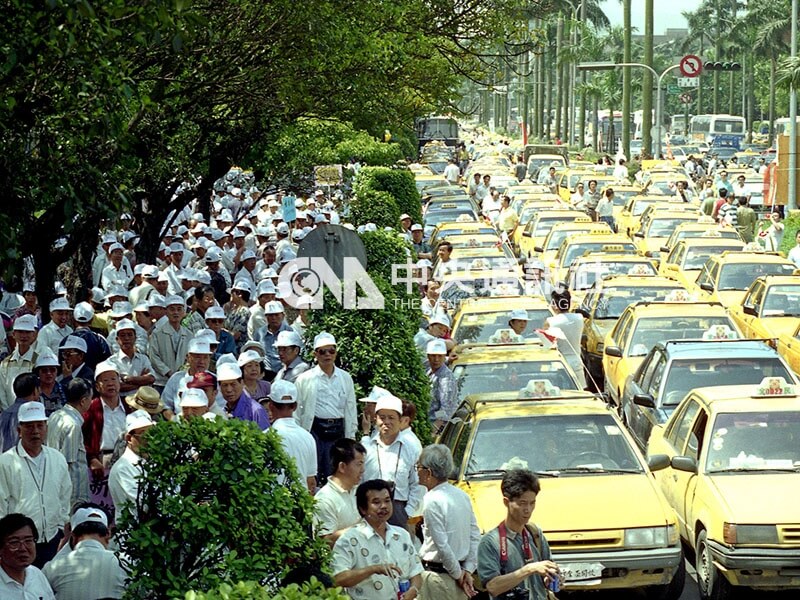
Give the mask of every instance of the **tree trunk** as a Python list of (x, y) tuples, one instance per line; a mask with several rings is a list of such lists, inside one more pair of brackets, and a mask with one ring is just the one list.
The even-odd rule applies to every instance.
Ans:
[[(632, 136), (630, 131), (631, 111), (631, 67), (623, 67), (623, 73), (622, 112), (622, 135), (623, 153), (629, 161), (630, 159), (630, 140)], [(631, 20), (631, 0), (623, 0), (624, 41), (623, 58), (623, 62), (628, 63), (632, 62), (631, 45), (631, 37), (632, 33)]]
[(548, 46), (547, 51), (548, 55), (544, 63), (550, 67), (545, 68), (545, 113), (543, 117), (544, 121), (544, 140), (548, 142), (551, 138), (552, 126), (553, 91), (552, 86), (553, 81), (554, 63), (552, 59), (552, 52)]
[(599, 152), (600, 149), (599, 144), (598, 133), (599, 105), (599, 100), (596, 96), (593, 99), (593, 108), (592, 131), (593, 147), (596, 152)]
[(562, 135), (562, 120), (563, 84), (563, 65), (561, 59), (561, 53), (563, 45), (563, 18), (560, 14), (557, 21), (556, 40), (556, 54), (554, 63), (555, 67), (556, 102), (555, 111), (555, 137), (559, 139)]
[[(650, 131), (653, 125), (652, 111), (653, 109), (653, 76), (649, 69), (644, 70), (642, 99), (643, 97), (642, 108), (643, 112), (642, 123), (642, 132), (643, 148), (648, 154), (652, 155), (654, 146)], [(645, 28), (644, 51), (644, 64), (653, 67), (653, 61), (654, 5), (654, 0), (646, 0), (645, 7)]]
[[(715, 44), (715, 61), (721, 61), (722, 49), (721, 17), (719, 4), (719, 0), (715, 0), (715, 17), (716, 15), (715, 28), (716, 35)], [(720, 77), (720, 71), (714, 71), (713, 73), (712, 110), (713, 114), (719, 114), (719, 99)]]
[[(697, 89), (697, 102), (695, 112), (696, 115), (704, 114), (703, 107), (703, 99), (704, 81), (701, 79), (699, 87)], [(704, 33), (700, 33), (700, 47), (699, 56), (703, 57), (704, 47), (704, 41), (705, 37)]]
[(774, 127), (775, 115), (777, 61), (773, 54), (770, 58), (770, 69), (769, 92), (769, 107), (768, 111), (769, 131), (768, 143), (771, 148), (774, 141), (775, 133)]
[[(578, 140), (579, 148), (582, 149), (585, 147), (585, 140), (587, 100), (585, 90), (583, 89), (586, 83), (586, 75), (585, 71), (581, 71), (581, 84), (580, 105), (580, 109), (578, 131)], [(580, 19), (582, 24), (586, 22), (586, 0), (581, 0), (580, 11)], [(579, 44), (582, 42), (580, 36), (578, 39)]]

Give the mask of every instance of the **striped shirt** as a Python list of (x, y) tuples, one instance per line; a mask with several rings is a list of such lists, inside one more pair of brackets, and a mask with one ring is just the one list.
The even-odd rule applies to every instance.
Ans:
[(71, 405), (67, 404), (61, 409), (53, 413), (48, 420), (48, 433), (47, 442), (48, 446), (60, 452), (66, 459), (70, 478), (72, 482), (72, 489), (71, 506), (76, 502), (89, 501), (88, 465), (82, 430), (83, 416)]
[(729, 223), (731, 226), (736, 227), (738, 223), (737, 210), (737, 206), (731, 203), (725, 203), (719, 208), (718, 217), (720, 223)]
[(70, 553), (58, 556), (44, 566), (43, 572), (59, 600), (85, 600), (90, 589), (92, 598), (122, 598), (125, 592), (125, 573), (116, 555), (104, 547), (102, 543), (94, 539), (82, 539)]

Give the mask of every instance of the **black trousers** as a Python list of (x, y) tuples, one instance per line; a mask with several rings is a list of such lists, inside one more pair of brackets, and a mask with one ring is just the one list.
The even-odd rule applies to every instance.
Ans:
[(330, 450), (335, 442), (344, 437), (344, 419), (321, 419), (315, 417), (312, 423), (311, 433), (315, 440), (316, 444), (318, 468), (317, 477), (317, 483), (319, 487), (323, 486), (332, 472), (332, 468), (330, 456)]
[(44, 565), (55, 557), (61, 540), (63, 539), (64, 535), (63, 531), (59, 530), (57, 534), (49, 541), (36, 544), (36, 558), (33, 563), (34, 566), (41, 569)]

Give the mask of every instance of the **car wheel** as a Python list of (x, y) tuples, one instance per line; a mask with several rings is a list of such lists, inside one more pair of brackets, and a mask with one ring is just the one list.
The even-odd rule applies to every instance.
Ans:
[(686, 575), (686, 566), (682, 551), (681, 553), (679, 565), (673, 576), (669, 584), (658, 586), (652, 586), (646, 590), (648, 598), (654, 600), (679, 600), (684, 588)]
[(712, 555), (707, 542), (707, 533), (703, 529), (698, 536), (696, 546), (696, 565), (697, 579), (700, 596), (703, 600), (726, 600), (731, 596), (732, 587), (725, 577), (721, 574), (714, 564)]

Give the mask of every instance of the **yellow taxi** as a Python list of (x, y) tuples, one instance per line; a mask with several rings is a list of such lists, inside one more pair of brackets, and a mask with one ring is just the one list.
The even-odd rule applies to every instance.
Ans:
[(659, 274), (679, 281), (686, 288), (695, 283), (705, 262), (711, 257), (726, 251), (743, 250), (745, 244), (741, 240), (717, 238), (711, 238), (689, 238), (679, 241), (660, 262), (659, 269)]
[(511, 392), (469, 396), (456, 412), (457, 418), (448, 423), (438, 440), (452, 449), (457, 471), (454, 483), (469, 495), (481, 534), (491, 530), (506, 517), (500, 487), (503, 474), (511, 468), (528, 468), (539, 476), (541, 488), (531, 521), (542, 528), (561, 573), (563, 591), (643, 589), (652, 597), (677, 600), (683, 590), (685, 571), (675, 515), (650, 473), (669, 464), (665, 456), (645, 460), (613, 411), (605, 403), (584, 392), (563, 392), (540, 380), (527, 381)]
[(442, 240), (447, 239), (452, 235), (462, 235), (469, 234), (476, 235), (497, 234), (497, 229), (487, 223), (479, 222), (446, 222), (438, 225), (431, 236), (429, 243), (433, 249)]
[(524, 330), (516, 332), (515, 334), (529, 337), (533, 335), (533, 330), (542, 327), (546, 318), (553, 314), (548, 301), (539, 296), (515, 296), (502, 298), (482, 297), (469, 299), (462, 302), (453, 316), (451, 336), (456, 344), (477, 343), (489, 343), (498, 333), (502, 336), (502, 330), (510, 328), (509, 321), (512, 317), (512, 311), (524, 311), (528, 320)]
[(481, 248), (489, 246), (499, 245), (503, 244), (499, 235), (496, 233), (474, 234), (467, 234), (451, 235), (446, 240), (451, 243), (454, 249), (459, 248)]
[[(517, 270), (521, 275), (521, 271), (515, 258), (508, 247), (498, 247), (495, 243), (484, 246), (470, 246), (453, 249), (448, 262), (448, 270), (489, 271), (500, 269), (505, 270)], [(436, 280), (445, 270), (441, 265), (441, 261), (438, 255), (433, 264), (433, 276)]]
[(648, 206), (658, 203), (668, 205), (672, 205), (664, 195), (641, 195), (630, 198), (621, 210), (617, 207), (614, 208), (614, 216), (617, 226), (618, 231), (632, 237), (639, 227), (639, 220), (642, 214)]
[(729, 308), (731, 316), (744, 335), (750, 338), (776, 338), (781, 335), (794, 332), (800, 322), (800, 276), (793, 275), (789, 276), (763, 276), (756, 279), (747, 291), (741, 303)]
[(677, 226), (682, 223), (697, 222), (698, 215), (693, 212), (670, 210), (652, 210), (646, 215), (642, 215), (640, 228), (634, 234), (634, 239), (641, 254), (648, 257), (659, 258), (661, 253), (661, 247)]
[(778, 337), (777, 346), (777, 350), (790, 366), (794, 372), (800, 374), (800, 324), (792, 333), (783, 333)]
[(604, 342), (603, 370), (605, 390), (614, 404), (618, 405), (627, 381), (637, 369), (653, 346), (660, 342), (679, 339), (701, 339), (711, 328), (724, 327), (728, 338), (742, 337), (740, 333), (723, 306), (717, 303), (691, 302), (686, 291), (678, 290), (667, 295), (664, 302), (645, 302), (632, 305), (625, 310), (613, 328), (607, 335)]
[(589, 168), (580, 167), (576, 169), (570, 169), (557, 173), (556, 177), (559, 195), (564, 202), (569, 203), (571, 195), (575, 192), (577, 183), (581, 181), (584, 176), (593, 175), (594, 171)]
[(796, 268), (792, 262), (775, 253), (735, 251), (728, 251), (716, 256), (710, 257), (702, 268), (694, 286), (689, 289), (698, 299), (722, 303), (726, 308), (740, 304), (750, 286), (757, 277), (764, 275), (791, 275)]
[(602, 232), (608, 234), (614, 233), (606, 222), (592, 222), (588, 215), (584, 215), (581, 219), (577, 217), (575, 221), (555, 224), (545, 238), (541, 246), (535, 246), (529, 255), (520, 255), (520, 258), (540, 258), (546, 265), (551, 263), (562, 242), (569, 237), (576, 235), (594, 232)]
[(703, 238), (720, 238), (728, 240), (741, 240), (739, 233), (735, 228), (717, 225), (710, 216), (705, 215), (701, 215), (696, 222), (688, 222), (679, 224), (672, 233), (661, 249), (662, 252), (668, 252), (680, 241), (684, 239)]
[(558, 209), (546, 211), (538, 211), (533, 214), (524, 228), (518, 227), (519, 236), (514, 235), (517, 242), (516, 249), (519, 257), (531, 256), (534, 247), (540, 246), (547, 234), (554, 225), (558, 223), (580, 220), (585, 222), (590, 220), (587, 214), (580, 211), (569, 209)]
[(440, 304), (448, 310), (455, 311), (462, 302), (477, 297), (497, 297), (520, 296), (524, 291), (524, 282), (519, 268), (501, 268), (485, 270), (472, 270), (451, 260), (447, 263), (439, 262), (439, 274), (436, 279), (441, 283), (440, 292)]
[(736, 385), (695, 388), (685, 397), (664, 427), (654, 428), (648, 447), (649, 453), (670, 456), (671, 469), (655, 474), (661, 488), (677, 514), (681, 537), (696, 554), (697, 579), (701, 598), (725, 599), (733, 596), (734, 588), (739, 586), (766, 590), (800, 588), (800, 512), (797, 507), (800, 487), (800, 401), (794, 384), (781, 377), (767, 377), (758, 385)]
[(550, 200), (535, 200), (526, 203), (520, 207), (519, 216), (519, 222), (513, 233), (512, 240), (512, 248), (518, 253), (526, 232), (532, 220), (541, 214), (558, 213), (562, 213), (570, 208), (561, 203)]
[(562, 243), (554, 255), (552, 263), (545, 263), (553, 281), (564, 281), (567, 271), (574, 260), (588, 252), (607, 252), (636, 254), (636, 248), (629, 238), (620, 234), (610, 234), (602, 230), (594, 229), (589, 233), (569, 236)]
[(662, 300), (675, 289), (683, 289), (677, 282), (659, 276), (639, 275), (611, 275), (603, 278), (587, 291), (578, 309), (585, 319), (583, 333), (581, 339), (581, 350), (582, 360), (592, 383), (597, 390), (602, 390), (604, 378), (602, 365), (605, 339), (625, 309), (633, 303)]
[(606, 277), (625, 274), (652, 276), (658, 274), (651, 260), (635, 254), (616, 254), (613, 247), (609, 245), (604, 247), (602, 252), (589, 252), (576, 259), (568, 269), (565, 281), (575, 303), (580, 304), (587, 291)]
[(431, 173), (423, 173), (415, 174), (415, 182), (417, 190), (422, 195), (426, 189), (447, 186), (450, 184), (442, 175), (438, 175)]

